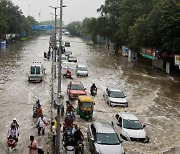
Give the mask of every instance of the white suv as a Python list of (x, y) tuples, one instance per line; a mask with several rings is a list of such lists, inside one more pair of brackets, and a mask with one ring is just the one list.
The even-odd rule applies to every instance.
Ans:
[(120, 134), (123, 139), (130, 141), (140, 141), (144, 143), (145, 143), (149, 142), (149, 138), (146, 134), (146, 132), (144, 128), (145, 128), (145, 125), (142, 125), (141, 123), (135, 115), (131, 113), (120, 113), (115, 115), (116, 118), (118, 123), (117, 122), (118, 127), (119, 125), (121, 130)]
[(91, 153), (96, 154), (125, 154), (125, 152), (120, 140), (117, 134), (111, 124), (107, 122), (103, 121), (95, 121), (88, 126), (88, 130), (87, 135), (90, 147), (89, 150), (90, 148)]

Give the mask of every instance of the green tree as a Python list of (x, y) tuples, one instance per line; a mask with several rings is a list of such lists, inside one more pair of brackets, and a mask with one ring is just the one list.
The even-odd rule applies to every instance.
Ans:
[(81, 36), (80, 29), (81, 31), (82, 23), (79, 21), (75, 21), (67, 25), (67, 29), (70, 33), (70, 35), (75, 36)]

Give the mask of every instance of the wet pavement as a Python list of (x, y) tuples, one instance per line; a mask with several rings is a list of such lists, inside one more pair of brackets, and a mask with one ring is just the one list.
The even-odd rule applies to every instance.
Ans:
[[(90, 122), (97, 119), (103, 119), (110, 122), (115, 120), (114, 115), (119, 112), (130, 112), (135, 113), (142, 123), (146, 125), (146, 129), (147, 133), (150, 138), (150, 142), (146, 144), (137, 142), (124, 141), (123, 146), (128, 154), (169, 154), (173, 153), (178, 154), (180, 153), (180, 85), (180, 76), (173, 77), (157, 70), (151, 68), (151, 66), (146, 61), (134, 62), (130, 62), (124, 57), (120, 55), (111, 53), (111, 52), (105, 49), (97, 48), (93, 49), (87, 46), (84, 41), (78, 38), (72, 38), (63, 36), (63, 41), (70, 41), (72, 46), (65, 49), (71, 51), (77, 58), (79, 64), (83, 64), (88, 67), (89, 77), (77, 78), (75, 74), (73, 76), (74, 79), (82, 82), (86, 88), (88, 93), (92, 83), (96, 83), (98, 90), (98, 95), (94, 98), (95, 102), (95, 108), (93, 118), (92, 120), (86, 121), (76, 116), (76, 123), (81, 127), (83, 132), (86, 137), (87, 127)], [(38, 97), (41, 102), (46, 118), (50, 119), (51, 74), (51, 60), (43, 59), (43, 52), (48, 50), (49, 36), (42, 36), (38, 38), (27, 42), (14, 44), (6, 49), (0, 51), (0, 112), (0, 128), (1, 132), (0, 153), (7, 153), (6, 139), (8, 128), (13, 118), (16, 117), (20, 125), (19, 130), (20, 131), (19, 142), (17, 148), (13, 153), (19, 153), (24, 154), (28, 153), (29, 135), (34, 134), (40, 145), (44, 148), (46, 152), (49, 150), (51, 145), (48, 133), (46, 132), (45, 136), (37, 136), (36, 124), (36, 120), (32, 118), (32, 107)], [(102, 96), (106, 87), (111, 87), (123, 90), (127, 96), (129, 107), (125, 108), (114, 107), (114, 109), (106, 104)], [(43, 82), (38, 84), (32, 84), (28, 82), (27, 77), (29, 69), (33, 61), (40, 61), (46, 69), (46, 75)], [(64, 102), (67, 100), (66, 88), (71, 79), (62, 78), (62, 93), (65, 97)], [(54, 82), (54, 87), (56, 93), (57, 89), (57, 78)], [(53, 115), (56, 115), (56, 110), (53, 108)], [(86, 152), (88, 153), (88, 146), (86, 146)], [(85, 144), (88, 145), (86, 138), (85, 140)], [(76, 103), (74, 100), (74, 104), (76, 107)], [(120, 131), (116, 127), (117, 132)]]

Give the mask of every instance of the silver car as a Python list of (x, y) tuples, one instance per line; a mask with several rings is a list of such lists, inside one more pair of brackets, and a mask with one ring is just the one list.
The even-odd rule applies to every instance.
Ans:
[(114, 129), (110, 123), (103, 121), (95, 121), (89, 125), (88, 128), (87, 136), (88, 138), (90, 148), (89, 148), (91, 153), (96, 154), (124, 154), (125, 152), (123, 147), (121, 143), (122, 143)]
[(82, 65), (77, 65), (76, 68), (76, 72), (77, 76), (88, 76), (88, 70), (86, 66)]
[(126, 99), (126, 95), (121, 91), (117, 89), (106, 88), (105, 92), (104, 92), (103, 96), (105, 100), (109, 105), (113, 107), (116, 106), (121, 106), (128, 107), (128, 101)]

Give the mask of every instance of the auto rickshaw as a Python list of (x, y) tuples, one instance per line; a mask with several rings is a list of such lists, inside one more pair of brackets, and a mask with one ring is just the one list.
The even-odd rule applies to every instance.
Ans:
[(81, 116), (79, 117), (86, 119), (84, 120), (88, 120), (92, 118), (93, 114), (94, 103), (92, 98), (93, 97), (89, 96), (81, 95), (83, 96), (78, 96), (78, 103), (77, 110), (77, 114)]

